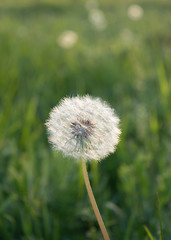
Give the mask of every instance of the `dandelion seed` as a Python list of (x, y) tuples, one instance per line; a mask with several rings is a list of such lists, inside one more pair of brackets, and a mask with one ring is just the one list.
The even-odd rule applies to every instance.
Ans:
[(100, 31), (105, 29), (107, 26), (107, 22), (104, 14), (101, 10), (97, 9), (91, 9), (89, 13), (89, 21), (93, 24), (96, 29)]
[(110, 108), (106, 103), (102, 101), (98, 98), (93, 98), (89, 96), (80, 97), (78, 96), (71, 98), (64, 98), (58, 106), (54, 107), (46, 124), (48, 130), (49, 136), (49, 140), (55, 149), (63, 152), (66, 156), (70, 156), (77, 159), (81, 158), (85, 160), (91, 160), (89, 159), (99, 160), (106, 157), (109, 154), (115, 151), (115, 148), (119, 140), (120, 131), (119, 126), (119, 119), (116, 115), (113, 109)]
[(143, 8), (141, 6), (134, 4), (130, 6), (127, 11), (128, 17), (132, 19), (133, 20), (137, 20), (141, 19), (144, 13)]
[(73, 31), (67, 30), (69, 31), (64, 31), (57, 39), (57, 43), (63, 48), (64, 48), (68, 49), (73, 47), (78, 40), (78, 35)]

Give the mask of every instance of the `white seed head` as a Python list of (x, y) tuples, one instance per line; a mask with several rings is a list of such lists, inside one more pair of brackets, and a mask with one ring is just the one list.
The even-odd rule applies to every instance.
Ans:
[(64, 98), (59, 104), (59, 105), (53, 108), (50, 114), (50, 116), (46, 123), (47, 129), (48, 129), (49, 141), (56, 150), (61, 151), (67, 156), (70, 156), (76, 159), (91, 160), (99, 160), (104, 158), (111, 153), (115, 151), (116, 146), (119, 141), (119, 136), (121, 132), (119, 128), (119, 119), (115, 113), (114, 110), (109, 107), (106, 102), (102, 101), (98, 98), (93, 98), (88, 95), (82, 97), (80, 96), (69, 98)]
[(140, 6), (136, 4), (132, 4), (134, 5), (129, 6), (127, 12), (129, 18), (133, 20), (138, 20), (142, 18), (144, 13), (143, 8)]
[(76, 32), (69, 30), (65, 31), (57, 38), (57, 43), (58, 43), (60, 47), (68, 49), (72, 48), (76, 43), (78, 40), (78, 36)]
[(97, 9), (91, 9), (89, 12), (89, 20), (97, 30), (101, 31), (105, 29), (107, 26), (107, 22), (104, 14), (101, 10)]

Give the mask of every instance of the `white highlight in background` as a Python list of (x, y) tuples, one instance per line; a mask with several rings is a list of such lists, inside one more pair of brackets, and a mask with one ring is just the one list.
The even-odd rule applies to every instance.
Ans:
[(100, 30), (104, 30), (107, 26), (107, 22), (103, 12), (101, 10), (97, 9), (92, 9), (91, 11), (90, 9), (89, 16), (89, 20), (96, 29), (102, 31)]
[(57, 43), (58, 43), (60, 47), (68, 49), (72, 48), (76, 43), (78, 40), (78, 36), (76, 32), (69, 30), (65, 31), (57, 38)]
[(129, 18), (133, 20), (138, 20), (142, 18), (144, 14), (144, 11), (142, 7), (138, 5), (134, 4), (129, 7), (128, 8), (127, 13)]

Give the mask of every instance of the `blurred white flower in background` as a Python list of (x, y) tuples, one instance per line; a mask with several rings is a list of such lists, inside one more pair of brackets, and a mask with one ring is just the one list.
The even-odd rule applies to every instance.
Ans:
[(76, 43), (78, 40), (78, 36), (76, 32), (69, 30), (65, 31), (57, 38), (57, 43), (58, 43), (60, 47), (68, 49), (73, 47)]
[(100, 31), (105, 29), (107, 26), (107, 22), (103, 12), (101, 10), (97, 9), (91, 9), (89, 12), (89, 20), (96, 29)]
[(138, 5), (134, 4), (129, 7), (128, 8), (127, 13), (129, 18), (133, 20), (138, 20), (142, 18), (144, 14), (144, 11), (142, 7)]
[(119, 141), (119, 137), (121, 132), (119, 128), (119, 121), (120, 121), (115, 112), (107, 103), (98, 98), (93, 98), (88, 95), (81, 97), (80, 96), (69, 98), (65, 98), (55, 107), (51, 110), (50, 116), (46, 124), (48, 131), (49, 137), (49, 141), (56, 150), (61, 151), (67, 156), (70, 156), (77, 159), (90, 160), (99, 160), (104, 158), (111, 153), (114, 152)]
[(86, 0), (85, 7), (88, 9), (86, 10), (90, 10), (94, 8), (94, 9), (98, 8), (99, 4), (98, 1), (94, 0), (88, 0), (87, 2)]

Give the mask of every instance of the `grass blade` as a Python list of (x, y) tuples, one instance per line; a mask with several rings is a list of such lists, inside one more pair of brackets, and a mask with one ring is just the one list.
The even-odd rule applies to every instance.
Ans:
[(150, 239), (150, 240), (154, 240), (154, 238), (146, 225), (144, 225), (144, 228), (147, 234)]

